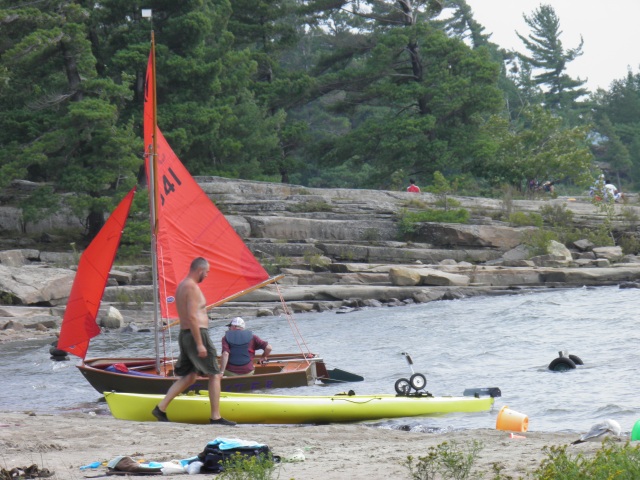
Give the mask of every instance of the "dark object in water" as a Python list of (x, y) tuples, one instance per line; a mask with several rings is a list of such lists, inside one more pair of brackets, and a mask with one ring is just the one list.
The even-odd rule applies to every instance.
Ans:
[(567, 357), (564, 356), (564, 352), (558, 351), (559, 356), (550, 362), (548, 369), (554, 371), (558, 372), (562, 372), (570, 370), (575, 369), (577, 365), (583, 365), (583, 361), (579, 357), (575, 355), (570, 355)]

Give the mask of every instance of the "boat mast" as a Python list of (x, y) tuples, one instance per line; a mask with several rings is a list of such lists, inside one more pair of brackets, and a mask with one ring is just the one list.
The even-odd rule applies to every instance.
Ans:
[(156, 187), (157, 167), (157, 119), (156, 96), (156, 74), (155, 51), (155, 41), (154, 32), (152, 29), (151, 34), (151, 74), (150, 89), (152, 112), (152, 138), (151, 151), (149, 157), (149, 182), (151, 241), (151, 255), (153, 286), (154, 324), (155, 361), (158, 374), (160, 371), (160, 336), (161, 328), (159, 314), (159, 296), (157, 254), (157, 231), (158, 233), (157, 217), (158, 195)]

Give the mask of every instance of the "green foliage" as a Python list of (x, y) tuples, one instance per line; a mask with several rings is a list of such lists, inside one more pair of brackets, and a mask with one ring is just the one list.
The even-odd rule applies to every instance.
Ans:
[(369, 242), (375, 242), (379, 240), (380, 240), (380, 234), (377, 228), (368, 228), (363, 231), (361, 236), (361, 240)]
[(325, 269), (331, 263), (329, 259), (319, 254), (315, 253), (305, 252), (303, 256), (304, 259), (309, 265), (313, 270), (321, 270)]
[(463, 480), (472, 478), (471, 476), (473, 465), (477, 457), (478, 453), (482, 450), (483, 446), (481, 442), (474, 440), (463, 445), (454, 441), (450, 442), (444, 442), (434, 447), (430, 447), (426, 455), (416, 459), (412, 456), (408, 456), (406, 461), (402, 464), (409, 470), (411, 480), (427, 480), (444, 479)]
[(266, 456), (262, 455), (254, 456), (248, 456), (237, 453), (223, 462), (223, 471), (216, 477), (225, 480), (267, 480), (272, 479), (276, 471), (276, 464), (273, 459), (272, 455)]
[(334, 208), (324, 200), (310, 200), (302, 203), (297, 203), (286, 207), (288, 211), (295, 212), (303, 212), (307, 213), (318, 212), (331, 212)]
[(522, 242), (528, 249), (532, 257), (533, 256), (544, 255), (548, 253), (548, 249), (552, 240), (559, 241), (558, 234), (553, 231), (542, 228), (536, 230), (531, 232), (527, 232), (522, 238)]
[(20, 201), (18, 205), (22, 211), (22, 232), (26, 233), (28, 223), (35, 223), (52, 215), (59, 209), (59, 198), (55, 195), (51, 186), (47, 185), (38, 188), (27, 197)]
[(441, 210), (433, 210), (429, 209), (424, 211), (414, 212), (403, 209), (397, 214), (397, 223), (400, 236), (404, 238), (414, 233), (419, 223), (424, 222), (455, 223), (466, 223), (470, 217), (469, 211), (465, 209), (449, 210), (445, 211)]
[(518, 188), (532, 179), (538, 179), (570, 182), (587, 187), (592, 183), (590, 168), (593, 157), (589, 147), (590, 143), (588, 137), (590, 130), (587, 126), (570, 128), (563, 126), (563, 120), (541, 107), (525, 107), (515, 122), (500, 116), (491, 116), (482, 127), (486, 135), (483, 147), (478, 149), (473, 168), (476, 174), (492, 180), (494, 184), (508, 183)]
[(513, 212), (509, 217), (509, 223), (516, 227), (521, 226), (535, 226), (541, 228), (543, 224), (543, 219), (542, 215), (535, 213)]
[(426, 208), (427, 204), (422, 200), (419, 198), (412, 198), (404, 202), (404, 206), (408, 208), (415, 208), (422, 209)]
[(447, 210), (451, 207), (456, 207), (461, 205), (460, 202), (454, 199), (448, 199), (449, 194), (456, 189), (457, 185), (455, 180), (453, 186), (439, 170), (433, 173), (433, 184), (426, 188), (427, 191), (435, 194), (438, 198), (436, 205), (441, 207)]
[(149, 211), (148, 196), (148, 192), (144, 191), (138, 190), (134, 198), (126, 224), (123, 233), (120, 246), (117, 252), (117, 260), (122, 262), (133, 261), (138, 264), (151, 264), (151, 258), (150, 252), (151, 246), (151, 237)]
[(534, 79), (537, 86), (545, 86), (545, 103), (551, 110), (566, 109), (571, 107), (577, 98), (587, 93), (587, 89), (581, 88), (587, 80), (573, 80), (566, 72), (568, 64), (583, 54), (582, 50), (583, 42), (581, 38), (579, 46), (573, 49), (564, 50), (560, 37), (560, 22), (552, 6), (542, 4), (532, 14), (523, 18), (532, 31), (527, 37), (516, 33), (529, 52), (529, 55), (519, 54), (520, 59), (527, 64), (542, 72), (535, 75)]
[(624, 254), (630, 254), (637, 255), (640, 251), (640, 240), (635, 236), (628, 236), (626, 235), (618, 240), (618, 245), (621, 247)]
[(568, 453), (568, 445), (560, 446), (544, 447), (544, 451), (547, 456), (533, 474), (533, 478), (537, 480), (570, 480), (579, 479), (599, 480), (622, 479), (634, 479), (640, 477), (640, 445), (631, 446), (629, 442), (621, 445), (612, 439), (605, 439), (601, 447), (592, 458), (580, 453), (574, 454)]
[(556, 205), (544, 205), (539, 209), (541, 217), (547, 225), (554, 227), (567, 226), (572, 224), (574, 214), (571, 210), (567, 208), (566, 204), (560, 205), (554, 204)]

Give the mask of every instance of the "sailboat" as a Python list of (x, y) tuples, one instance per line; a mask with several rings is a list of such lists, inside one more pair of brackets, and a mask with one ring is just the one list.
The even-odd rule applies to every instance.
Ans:
[[(145, 87), (144, 117), (145, 164), (149, 189), (152, 263), (154, 286), (154, 327), (155, 358), (85, 358), (91, 339), (101, 332), (95, 320), (135, 191), (130, 191), (110, 216), (102, 229), (82, 255), (63, 319), (57, 347), (84, 360), (78, 367), (87, 380), (98, 392), (113, 391), (135, 393), (164, 394), (176, 379), (173, 373), (174, 359), (165, 351), (161, 353), (161, 345), (168, 348), (161, 338), (172, 319), (177, 318), (174, 294), (179, 281), (187, 274), (191, 261), (197, 257), (204, 257), (210, 262), (210, 273), (200, 286), (210, 309), (276, 281), (282, 277), (270, 277), (215, 205), (211, 201), (180, 161), (157, 126), (155, 91), (155, 45), (152, 37)], [(318, 380), (327, 382), (361, 380), (359, 376), (335, 368), (333, 376), (321, 358), (301, 348), (300, 354), (272, 354), (267, 365), (256, 363), (254, 375), (222, 377), (222, 390), (235, 392), (312, 385)], [(207, 378), (202, 377), (192, 386), (193, 390), (206, 390)], [(298, 330), (292, 327), (295, 336), (300, 335)]]

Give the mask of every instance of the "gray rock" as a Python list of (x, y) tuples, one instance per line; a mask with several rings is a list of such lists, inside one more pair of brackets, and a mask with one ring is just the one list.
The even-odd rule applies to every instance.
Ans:
[(573, 243), (574, 246), (579, 250), (583, 252), (592, 250), (595, 246), (592, 242), (586, 239), (582, 239), (574, 242)]
[(12, 267), (19, 267), (27, 264), (33, 261), (39, 260), (39, 251), (34, 249), (20, 249), (18, 250), (12, 250), (0, 251), (0, 264)]
[(394, 267), (389, 270), (389, 275), (392, 285), (399, 286), (412, 286), (419, 285), (422, 279), (421, 275), (418, 270), (401, 267)]
[(0, 293), (8, 294), (19, 300), (22, 305), (46, 304), (53, 305), (64, 300), (68, 297), (75, 274), (72, 270), (48, 267), (44, 265), (25, 265), (21, 267), (10, 267), (0, 264)]
[(55, 265), (59, 265), (69, 267), (77, 265), (79, 259), (78, 255), (73, 253), (57, 252), (45, 252), (43, 250), (40, 254), (40, 260), (44, 263)]
[(517, 228), (494, 225), (474, 225), (454, 224), (424, 223), (419, 226), (416, 233), (417, 238), (437, 246), (458, 248), (481, 247), (489, 247), (504, 251), (514, 248), (522, 242), (523, 235), (535, 229), (535, 227), (523, 227)]
[(543, 267), (566, 267), (569, 263), (565, 255), (555, 255), (547, 254), (545, 255), (535, 256), (530, 259), (536, 266)]
[(561, 243), (551, 239), (547, 248), (549, 254), (558, 257), (564, 257), (567, 264), (573, 259), (572, 254), (566, 246)]
[(133, 274), (124, 271), (116, 270), (112, 269), (109, 273), (109, 280), (114, 279), (118, 285), (130, 285), (132, 282)]
[(596, 247), (592, 249), (594, 253), (598, 259), (606, 259), (611, 262), (615, 262), (621, 259), (623, 256), (622, 248), (619, 246), (614, 246), (610, 247)]
[(444, 259), (439, 262), (440, 265), (457, 265), (457, 264), (456, 260), (452, 259)]
[(420, 285), (441, 286), (467, 286), (470, 282), (470, 278), (465, 275), (450, 273), (433, 269), (421, 268), (417, 270), (420, 276)]
[(382, 307), (383, 305), (381, 302), (375, 299), (365, 299), (363, 302), (363, 306), (367, 307), (376, 308)]
[(99, 319), (98, 324), (102, 327), (109, 329), (122, 329), (124, 324), (124, 320), (122, 315), (114, 306), (110, 306), (106, 314), (107, 315), (101, 315)]
[(508, 251), (503, 254), (502, 258), (505, 264), (512, 264), (509, 262), (524, 260), (528, 259), (531, 255), (529, 250), (526, 245), (519, 245), (514, 248)]

